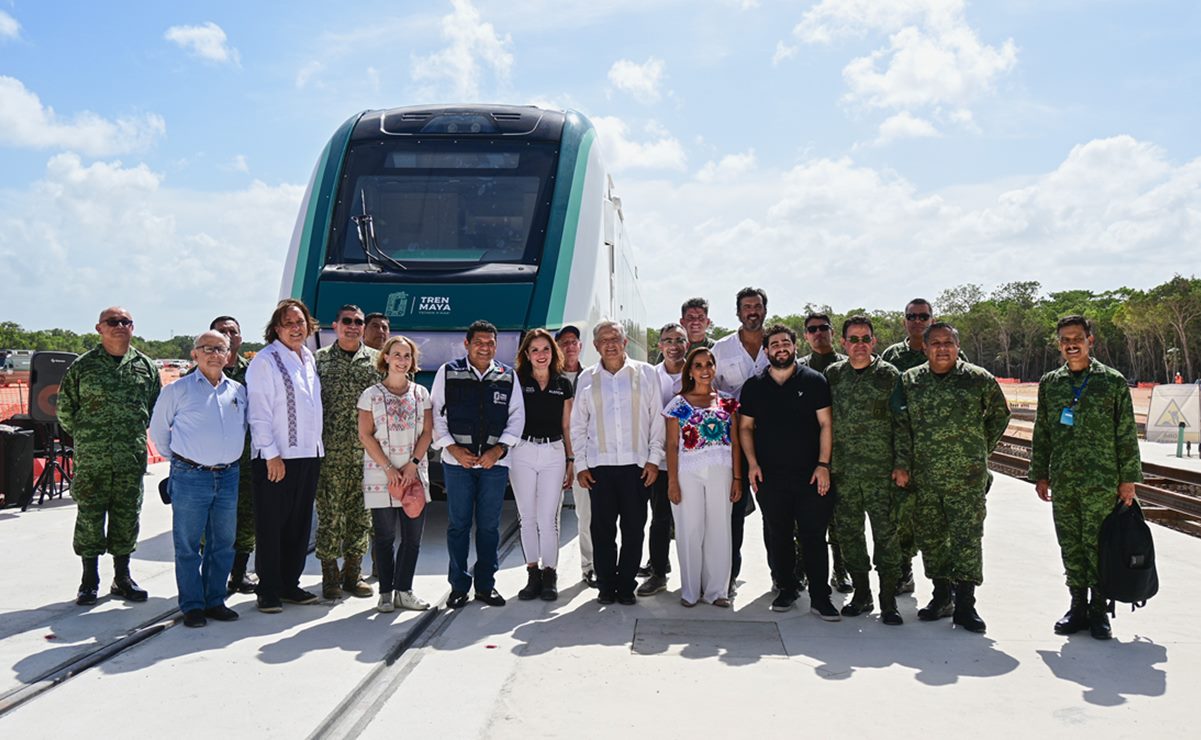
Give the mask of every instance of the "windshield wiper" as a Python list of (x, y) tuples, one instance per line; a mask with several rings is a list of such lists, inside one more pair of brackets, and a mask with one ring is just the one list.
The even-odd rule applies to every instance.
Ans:
[(356, 226), (356, 232), (368, 264), (372, 265), (372, 257), (402, 270), (408, 270), (407, 266), (384, 252), (379, 246), (374, 229), (373, 217), (367, 208), (365, 191), (361, 190), (362, 214), (351, 216)]

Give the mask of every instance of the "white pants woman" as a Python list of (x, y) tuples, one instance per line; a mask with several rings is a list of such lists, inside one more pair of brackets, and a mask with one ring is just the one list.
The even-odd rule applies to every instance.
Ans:
[(557, 568), (559, 544), (560, 514), (566, 465), (565, 447), (562, 440), (542, 443), (524, 440), (511, 451), (510, 479), (514, 492), (519, 515), (521, 541), (526, 563), (541, 563), (544, 568)]
[(681, 502), (672, 506), (675, 525), (677, 555), (679, 562), (683, 601), (691, 604), (701, 600), (711, 603), (728, 597), (728, 588), (732, 564), (731, 520), (732, 506), (730, 495), (733, 473), (729, 464), (697, 467), (681, 466), (678, 472)]

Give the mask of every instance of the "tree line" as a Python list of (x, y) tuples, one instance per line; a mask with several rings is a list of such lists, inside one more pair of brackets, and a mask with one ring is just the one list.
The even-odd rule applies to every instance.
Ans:
[[(39, 351), (61, 351), (81, 354), (97, 346), (101, 339), (95, 332), (82, 334), (62, 329), (26, 330), (14, 321), (0, 322), (0, 349), (15, 349)], [(132, 340), (133, 345), (153, 359), (185, 359), (190, 357), (194, 336), (178, 335), (166, 340), (153, 340), (135, 336)], [(253, 352), (262, 349), (264, 344), (244, 341), (240, 352)]]
[[(1178, 371), (1187, 382), (1196, 379), (1201, 371), (1201, 278), (1177, 276), (1146, 291), (1124, 288), (1101, 292), (1078, 290), (1043, 293), (1039, 281), (1008, 282), (988, 292), (979, 284), (964, 284), (924, 298), (932, 301), (937, 317), (954, 325), (960, 332), (962, 349), (970, 360), (998, 376), (1033, 381), (1062, 363), (1055, 337), (1055, 323), (1062, 316), (1081, 313), (1092, 321), (1095, 340), (1093, 354), (1102, 362), (1121, 371), (1130, 381), (1171, 382)], [(801, 356), (809, 351), (802, 338), (805, 315), (812, 311), (830, 314), (834, 326), (836, 350), (842, 322), (851, 315), (862, 314), (871, 317), (878, 340), (878, 352), (905, 336), (903, 311), (856, 308), (840, 313), (825, 306), (807, 304), (803, 312), (769, 318), (764, 324), (783, 323), (797, 330)], [(710, 329), (714, 339), (732, 333), (733, 329), (715, 326)], [(657, 330), (650, 331), (650, 347), (657, 341)]]

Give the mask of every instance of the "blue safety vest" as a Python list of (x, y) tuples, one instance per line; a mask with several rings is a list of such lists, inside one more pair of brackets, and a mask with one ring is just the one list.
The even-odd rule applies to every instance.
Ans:
[(480, 379), (464, 357), (447, 363), (445, 374), (445, 404), (442, 410), (455, 443), (466, 447), (474, 454), (481, 454), (498, 443), (508, 421), (510, 399), (515, 389), (514, 370), (496, 361)]

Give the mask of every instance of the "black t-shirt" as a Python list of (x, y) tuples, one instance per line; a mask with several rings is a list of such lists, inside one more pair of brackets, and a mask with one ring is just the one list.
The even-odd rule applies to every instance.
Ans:
[(820, 426), (815, 412), (831, 406), (831, 396), (828, 384), (823, 375), (805, 366), (798, 365), (795, 373), (781, 385), (771, 378), (769, 367), (750, 379), (742, 387), (740, 413), (755, 420), (754, 442), (757, 461), (762, 469), (782, 469), (811, 475), (818, 458), (820, 447)]
[(563, 432), (563, 412), (565, 401), (573, 397), (573, 385), (569, 379), (561, 375), (552, 376), (545, 389), (541, 389), (537, 381), (532, 378), (519, 378), (522, 391), (525, 411), (525, 423), (523, 436), (544, 438), (562, 436)]

